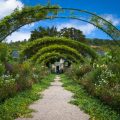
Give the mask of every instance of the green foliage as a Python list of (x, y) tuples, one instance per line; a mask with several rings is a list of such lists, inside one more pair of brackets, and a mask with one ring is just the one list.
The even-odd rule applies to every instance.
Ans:
[(29, 109), (28, 107), (32, 102), (37, 100), (41, 98), (41, 97), (40, 93), (50, 85), (50, 82), (54, 80), (54, 75), (50, 75), (46, 77), (39, 83), (38, 84), (34, 84), (31, 90), (27, 90), (23, 92), (18, 93), (15, 97), (8, 99), (4, 102), (5, 103), (0, 104), (0, 120), (14, 120), (15, 118), (22, 117), (31, 117), (31, 114), (30, 113), (34, 110)]
[(71, 27), (72, 28), (68, 28), (64, 27), (66, 28), (61, 29), (59, 33), (60, 38), (61, 37), (64, 37), (77, 41), (85, 43), (85, 37), (82, 32), (83, 31), (81, 31), (78, 29)]
[(15, 64), (14, 67), (14, 74), (17, 84), (17, 89), (18, 91), (21, 90), (27, 89), (32, 87), (32, 81), (31, 77), (32, 73), (31, 69), (32, 69), (31, 63), (27, 62), (22, 63), (24, 64)]
[[(66, 17), (65, 18), (72, 18), (75, 19), (84, 21), (90, 23), (95, 26), (102, 30), (102, 31), (106, 33), (112, 38), (115, 40), (120, 40), (120, 33), (118, 29), (114, 26), (111, 24), (111, 20), (110, 22), (95, 14), (84, 10), (75, 9), (67, 8), (68, 9), (60, 8), (60, 7), (56, 5), (50, 6), (42, 6), (38, 5), (40, 6), (29, 7), (25, 7), (20, 10), (16, 9), (11, 15), (7, 16), (3, 19), (0, 22), (0, 41), (4, 40), (7, 36), (21, 27), (27, 24), (31, 24), (30, 23), (45, 19), (45, 18), (49, 19), (54, 18), (61, 18), (59, 17), (57, 17), (58, 12), (60, 11), (60, 12), (64, 10), (65, 11), (69, 12), (72, 11), (77, 13), (81, 12), (83, 13), (87, 13), (86, 16), (88, 13), (88, 17), (85, 17), (88, 19), (79, 19), (80, 17), (81, 16), (76, 17), (69, 15)], [(62, 18), (63, 18), (65, 17), (61, 17)], [(77, 32), (76, 33), (77, 35)], [(74, 37), (75, 39), (75, 36)]]
[(115, 41), (113, 40), (105, 39), (93, 38), (95, 39), (87, 38), (86, 41), (88, 44), (98, 46), (109, 46), (107, 47), (114, 46), (118, 46), (116, 45), (120, 44), (120, 40)]
[(50, 28), (50, 27), (45, 28), (40, 26), (41, 27), (39, 27), (33, 31), (31, 32), (31, 36), (29, 40), (29, 41), (33, 41), (39, 38), (44, 38), (42, 37), (47, 36), (54, 37), (58, 35), (58, 33), (57, 28), (53, 26), (53, 27)]
[(72, 66), (66, 70), (66, 73), (67, 75), (75, 80), (79, 80), (80, 79), (86, 74), (92, 70), (92, 68), (90, 64), (81, 64), (83, 65), (79, 64), (72, 64)]
[(38, 65), (34, 66), (29, 62), (26, 61), (26, 62), (20, 64), (16, 63), (13, 65), (14, 69), (13, 73), (11, 75), (7, 74), (8, 75), (4, 74), (4, 69), (3, 64), (1, 67), (1, 64), (0, 63), (1, 68), (0, 66), (0, 97), (1, 95), (0, 99), (0, 102), (6, 100), (6, 99), (14, 96), (17, 92), (22, 91), (27, 89), (31, 89), (33, 84), (36, 83), (40, 82), (43, 78), (49, 74), (48, 69), (46, 67)]
[(69, 78), (68, 79), (65, 75), (61, 75), (62, 80), (63, 84), (64, 87), (68, 90), (73, 92), (74, 94), (74, 100), (71, 101), (71, 103), (76, 105), (82, 109), (90, 115), (90, 120), (119, 120), (120, 118), (120, 114), (117, 113), (117, 112), (113, 110), (108, 106), (103, 104), (102, 102), (95, 98), (91, 96), (84, 90), (83, 86), (80, 85), (73, 80)]
[(18, 91), (26, 89), (31, 88), (33, 83), (31, 77), (31, 71), (32, 73), (31, 68), (32, 68), (29, 63), (25, 62), (24, 63), (20, 65), (20, 64), (17, 63), (16, 66), (14, 64), (14, 73), (13, 71), (12, 75), (7, 74), (7, 76), (4, 72), (4, 68), (2, 65), (0, 69), (1, 70), (0, 85), (0, 101), (2, 101), (15, 95)]
[(91, 68), (90, 70), (85, 67), (86, 66), (79, 65), (73, 66), (67, 73), (70, 77), (74, 79), (78, 82), (85, 87), (85, 88), (91, 95), (95, 96), (101, 100), (105, 103), (109, 105), (113, 108), (119, 112), (120, 111), (119, 107), (120, 109), (120, 78), (119, 80), (120, 72), (120, 65), (119, 61), (120, 55), (118, 51), (120, 50), (117, 47), (116, 51), (107, 52), (105, 56), (101, 58), (93, 64), (93, 67), (91, 64)]
[(51, 59), (56, 57), (57, 58), (62, 58), (67, 59), (74, 62), (78, 62), (79, 61), (75, 59), (75, 58), (68, 54), (56, 52), (51, 52), (49, 53), (50, 52), (46, 53), (40, 56), (37, 60), (38, 63), (44, 63), (50, 60)]
[(0, 61), (3, 62), (7, 59), (8, 55), (8, 46), (6, 44), (0, 43)]
[(33, 66), (31, 62), (27, 61), (23, 62), (22, 64), (18, 64), (14, 65), (15, 71), (14, 69), (14, 74), (17, 84), (17, 90), (19, 91), (27, 89), (30, 89), (32, 87), (33, 83), (40, 82), (41, 79), (45, 77), (45, 76), (49, 74), (47, 68), (43, 66), (41, 66), (38, 64), (35, 66)]
[(51, 52), (56, 51), (60, 53), (63, 53), (70, 54), (80, 61), (83, 62), (84, 62), (84, 59), (80, 53), (76, 50), (65, 45), (60, 45), (62, 46), (56, 45), (50, 45), (46, 47), (44, 47), (37, 52), (32, 58), (32, 60), (35, 60), (40, 56), (48, 52)]
[[(34, 65), (34, 66), (32, 70), (32, 75), (34, 80), (36, 81), (37, 80), (39, 82), (41, 82), (42, 79), (50, 74), (50, 72), (49, 72), (47, 67), (45, 66), (41, 66), (41, 64), (38, 64)], [(36, 77), (37, 77), (37, 78), (36, 79)]]
[(13, 76), (9, 76), (5, 75), (1, 77), (0, 78), (0, 102), (5, 100), (6, 99), (11, 97), (15, 95), (17, 91), (16, 87), (16, 83), (14, 78), (11, 77)]
[(24, 54), (22, 55), (27, 55), (28, 59), (29, 58), (38, 52), (38, 50), (44, 47), (47, 47), (48, 45), (52, 45), (56, 44), (61, 45), (65, 45), (67, 46), (75, 49), (83, 55), (85, 56), (88, 55), (94, 59), (96, 59), (98, 56), (94, 50), (87, 45), (83, 43), (76, 41), (74, 41), (70, 39), (66, 38), (50, 37), (43, 37), (45, 38), (41, 38), (34, 41), (28, 43), (28, 45), (27, 43), (23, 49), (22, 53)]
[(0, 65), (0, 75), (1, 77), (4, 73), (5, 71), (5, 68), (1, 62)]
[(37, 39), (45, 37), (43, 36), (56, 37), (63, 37), (70, 38), (70, 39), (82, 42), (85, 42), (85, 37), (82, 32), (82, 31), (79, 30), (74, 28), (64, 28), (59, 31), (58, 31), (56, 27), (54, 27), (54, 26), (50, 28), (50, 27), (45, 28), (40, 26), (41, 27), (39, 27), (33, 31), (31, 32), (31, 36), (29, 40), (32, 41), (36, 40)]
[[(14, 10), (14, 11), (11, 15), (7, 16), (3, 19), (0, 22), (0, 41), (4, 40), (6, 37), (16, 30), (23, 26), (27, 24), (29, 24), (33, 22), (40, 21), (38, 20), (44, 19), (50, 12), (52, 15), (56, 15), (58, 11), (57, 9), (56, 10), (50, 9), (46, 9), (48, 6), (44, 6), (38, 5), (39, 6), (29, 7), (31, 6), (22, 8), (22, 10), (17, 10), (19, 9)], [(54, 6), (50, 6), (49, 7), (50, 8), (60, 8), (56, 5), (52, 5)]]
[(101, 17), (94, 14), (93, 14), (91, 18), (90, 19), (90, 23), (91, 23), (106, 33), (114, 40), (120, 40), (120, 31), (114, 26), (113, 26), (111, 21), (107, 21)]

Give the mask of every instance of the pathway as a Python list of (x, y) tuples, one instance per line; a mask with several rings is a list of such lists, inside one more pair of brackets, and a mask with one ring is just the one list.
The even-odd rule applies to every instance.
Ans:
[(43, 92), (43, 98), (37, 101), (29, 107), (37, 112), (32, 113), (33, 118), (19, 118), (15, 120), (89, 120), (89, 116), (82, 111), (76, 106), (68, 103), (72, 98), (73, 94), (70, 92), (66, 90), (62, 87), (62, 83), (60, 81), (60, 77), (58, 76), (56, 76), (55, 80), (51, 84), (51, 85), (48, 89)]

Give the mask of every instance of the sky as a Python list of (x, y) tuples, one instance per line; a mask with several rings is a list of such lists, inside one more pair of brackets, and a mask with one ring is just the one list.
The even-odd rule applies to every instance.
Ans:
[[(7, 39), (8, 42), (12, 40), (12, 41), (16, 41), (20, 40), (29, 39), (30, 37), (31, 31), (39, 27), (40, 26), (46, 27), (56, 26), (58, 30), (59, 30), (65, 27), (75, 27), (76, 29), (80, 29), (84, 33), (87, 38), (98, 38), (107, 39), (111, 39), (108, 35), (103, 32), (92, 25), (87, 23), (75, 20), (69, 19), (56, 19), (52, 20), (45, 20), (33, 23), (29, 25), (26, 25), (21, 28), (17, 31), (8, 36)], [(113, 26), (114, 24), (119, 30), (120, 28), (120, 0), (50, 0), (52, 5), (58, 4), (59, 6), (67, 8), (76, 8), (89, 11), (97, 14), (103, 17), (107, 20), (109, 20), (113, 22)], [(34, 6), (39, 4), (42, 5), (46, 5), (48, 0), (0, 0), (0, 19), (1, 19), (10, 14), (14, 11), (15, 7), (16, 8), (22, 9), (22, 7), (27, 6)]]

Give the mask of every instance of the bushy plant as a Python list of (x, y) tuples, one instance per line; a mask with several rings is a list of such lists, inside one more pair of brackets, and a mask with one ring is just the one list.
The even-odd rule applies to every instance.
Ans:
[(80, 79), (87, 73), (91, 71), (92, 67), (91, 65), (87, 64), (82, 64), (84, 65), (80, 64), (82, 65), (76, 64), (72, 65), (68, 70), (67, 68), (66, 74), (70, 76), (68, 77), (72, 77), (71, 78), (79, 80)]
[[(119, 120), (120, 118), (120, 114), (116, 111), (112, 109), (111, 108), (110, 106), (103, 104), (104, 103), (94, 97), (88, 94), (88, 91), (87, 93), (85, 89), (84, 91), (84, 87), (75, 82), (74, 80), (69, 78), (64, 75), (61, 75), (62, 80), (63, 84), (63, 87), (64, 85), (65, 89), (70, 90), (73, 94), (74, 92), (74, 99), (71, 101), (69, 102), (71, 103), (78, 106), (81, 110), (82, 109), (90, 115), (90, 120)], [(104, 93), (106, 93), (105, 91)]]
[(3, 67), (2, 63), (0, 63), (0, 76), (2, 76), (4, 74), (5, 70), (4, 65)]
[(31, 76), (32, 72), (32, 66), (30, 62), (25, 62), (21, 64), (15, 64), (14, 67), (14, 76), (16, 80), (17, 84), (17, 88), (19, 92), (19, 90), (24, 90), (32, 87), (32, 80)]
[(17, 91), (16, 88), (16, 83), (14, 78), (11, 77), (13, 76), (3, 76), (1, 77), (0, 78), (0, 101), (3, 101), (7, 98), (11, 97), (15, 95)]
[(6, 44), (0, 43), (0, 61), (4, 62), (7, 58), (8, 54), (8, 46)]
[(6, 100), (6, 101), (0, 104), (0, 120), (13, 120), (20, 117), (31, 117), (31, 112), (33, 112), (33, 110), (29, 109), (28, 106), (33, 102), (41, 98), (42, 98), (39, 93), (40, 93), (50, 85), (50, 84), (54, 79), (55, 75), (50, 75), (48, 76), (41, 81), (41, 83), (35, 84), (33, 85), (32, 89), (20, 92), (14, 97)]
[(48, 75), (49, 73), (48, 68), (45, 66), (40, 66), (39, 71), (40, 71), (39, 74), (39, 78), (42, 79)]
[(99, 59), (98, 61), (94, 62), (92, 66), (88, 69), (90, 67), (86, 67), (86, 65), (77, 65), (73, 67), (70, 68), (72, 69), (69, 69), (69, 74), (67, 71), (67, 75), (72, 78), (74, 79), (84, 86), (84, 87), (91, 95), (95, 96), (101, 100), (105, 103), (109, 105), (119, 111), (120, 111), (120, 77), (119, 79), (120, 73), (120, 55), (118, 49), (116, 53), (116, 51), (111, 51), (105, 54), (105, 56), (100, 58)]
[[(26, 89), (33, 87), (32, 86), (31, 71), (32, 73), (31, 69), (31, 65), (30, 64), (26, 62), (27, 63), (23, 63), (21, 66), (20, 75), (19, 79), (20, 78), (18, 82), (19, 86), (20, 84), (23, 90)], [(20, 83), (20, 81), (21, 81), (21, 82)]]

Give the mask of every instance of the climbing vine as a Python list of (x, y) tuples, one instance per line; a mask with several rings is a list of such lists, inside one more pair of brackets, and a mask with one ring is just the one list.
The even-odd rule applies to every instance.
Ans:
[(50, 37), (43, 37), (45, 38), (40, 38), (31, 42), (28, 43), (23, 49), (23, 53), (27, 55), (29, 56), (27, 57), (30, 57), (35, 54), (38, 50), (44, 47), (47, 47), (48, 45), (52, 45), (56, 44), (61, 45), (65, 45), (72, 48), (76, 49), (80, 53), (84, 55), (88, 55), (94, 59), (95, 59), (99, 56), (97, 54), (92, 48), (85, 44), (77, 41), (74, 41), (70, 39), (66, 38)]
[(52, 52), (48, 53), (50, 52), (46, 53), (39, 57), (36, 62), (38, 63), (42, 63), (43, 62), (44, 64), (45, 61), (49, 61), (49, 59), (57, 57), (55, 58), (61, 58), (68, 59), (69, 60), (77, 63), (79, 61), (77, 60), (72, 56), (69, 54), (62, 53), (56, 52)]
[[(30, 23), (38, 21), (46, 17), (48, 13), (55, 14), (53, 15), (57, 14), (57, 10), (47, 9), (49, 10), (45, 10), (42, 8), (46, 8), (49, 6), (43, 6), (37, 5), (39, 6), (31, 7), (26, 7), (22, 8), (22, 10), (15, 9), (13, 13), (11, 15), (7, 16), (0, 21), (0, 41), (4, 40), (5, 38), (18, 29), (27, 24), (31, 24)], [(58, 8), (58, 6), (50, 6), (50, 8)]]
[[(3, 19), (0, 22), (0, 41), (2, 41), (8, 36), (12, 33), (17, 30), (23, 26), (27, 24), (31, 24), (33, 22), (39, 21), (45, 19), (49, 19), (62, 18), (66, 19), (64, 18), (74, 19), (89, 23), (95, 26), (107, 34), (114, 40), (120, 40), (120, 32), (112, 23), (97, 15), (88, 11), (78, 9), (68, 8), (61, 8), (55, 5), (56, 6), (42, 6), (38, 5), (40, 6), (29, 7), (25, 7), (21, 10), (16, 9), (11, 15), (7, 16)], [(87, 17), (82, 17), (85, 15)], [(67, 15), (65, 13), (66, 11)], [(62, 11), (62, 15), (61, 13)]]
[(49, 46), (41, 48), (35, 55), (32, 55), (34, 56), (30, 59), (36, 61), (39, 57), (48, 52), (54, 52), (52, 51), (57, 52), (61, 53), (59, 54), (64, 53), (69, 54), (76, 58), (78, 60), (82, 62), (84, 62), (84, 59), (82, 55), (76, 50), (65, 45), (59, 45), (61, 46), (57, 45), (49, 45)]

